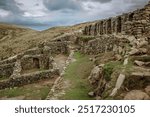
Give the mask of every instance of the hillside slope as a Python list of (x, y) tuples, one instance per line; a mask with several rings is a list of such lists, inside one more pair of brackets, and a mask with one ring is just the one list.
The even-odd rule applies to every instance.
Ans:
[(62, 35), (66, 33), (71, 33), (73, 31), (79, 30), (84, 28), (87, 24), (87, 23), (90, 24), (89, 22), (85, 23), (84, 23), (72, 26), (64, 27), (63, 26), (59, 27), (55, 27), (42, 31), (37, 31), (30, 29), (8, 24), (0, 23), (0, 59), (3, 59), (17, 54), (26, 50), (34, 47), (40, 43), (44, 41), (47, 41), (53, 39)]

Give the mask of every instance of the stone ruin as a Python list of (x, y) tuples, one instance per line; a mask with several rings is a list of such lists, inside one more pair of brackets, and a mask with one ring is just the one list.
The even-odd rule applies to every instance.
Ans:
[[(146, 40), (148, 41), (150, 37), (150, 1), (144, 8), (140, 9), (134, 11), (129, 13), (125, 13), (122, 15), (115, 17), (103, 20), (97, 21), (97, 22), (92, 24), (85, 27), (83, 31), (83, 36), (84, 38), (89, 38), (89, 41), (85, 41), (87, 42), (83, 41), (87, 39), (82, 39), (79, 35), (78, 42), (78, 43), (80, 46), (81, 51), (87, 54), (96, 54), (108, 51), (112, 51), (113, 49), (120, 48), (125, 48), (124, 45), (129, 42), (127, 41), (135, 40), (139, 40), (144, 38), (148, 38)], [(93, 37), (97, 39), (92, 39)], [(87, 37), (84, 37), (86, 35)], [(91, 37), (91, 41), (90, 39)]]
[[(108, 82), (104, 77), (104, 71), (103, 71), (105, 63), (96, 63), (94, 68), (91, 73), (88, 79), (95, 89), (94, 91), (89, 93), (90, 97), (96, 95), (100, 99), (105, 97), (114, 98), (119, 95), (118, 92), (122, 91), (126, 92), (125, 94), (119, 94), (125, 99), (150, 99), (150, 93), (148, 92), (150, 84), (150, 28), (150, 1), (144, 8), (128, 13), (115, 17), (103, 20), (97, 21), (97, 22), (87, 26), (84, 28), (82, 36), (78, 36), (77, 41), (78, 46), (79, 44), (79, 50), (83, 53), (93, 55), (97, 55), (101, 53), (106, 53), (110, 52), (113, 53), (112, 60), (109, 61), (123, 61), (124, 68), (115, 78), (111, 75), (112, 80)], [(129, 62), (133, 63), (132, 69), (130, 74), (128, 77), (125, 73), (125, 67), (128, 66)], [(92, 59), (95, 63), (96, 59), (96, 57)], [(137, 95), (138, 93), (143, 96)], [(112, 85), (113, 81), (115, 84)], [(134, 98), (132, 97), (134, 94)]]
[(98, 35), (102, 35), (107, 34), (107, 35), (112, 34), (116, 34), (121, 33), (127, 35), (133, 35), (137, 38), (139, 38), (146, 35), (149, 35), (150, 27), (150, 3), (143, 8), (144, 9), (139, 9), (135, 11), (128, 13), (126, 13), (122, 15), (115, 17), (103, 20), (98, 21), (95, 23), (91, 25), (85, 27), (84, 31), (83, 29), (83, 34), (88, 35), (94, 35), (94, 36)]
[(60, 75), (59, 70), (53, 58), (54, 55), (61, 54), (67, 54), (69, 53), (68, 42), (63, 42), (54, 41), (50, 42), (46, 42), (38, 45), (39, 46), (28, 50), (13, 57), (0, 61), (0, 77), (5, 79), (0, 81), (0, 89), (11, 88), (33, 83), (39, 81), (43, 79), (50, 79), (58, 77)]
[[(122, 98), (127, 99), (131, 99), (131, 95), (140, 93), (143, 96), (138, 96), (133, 99), (149, 99), (150, 93), (150, 58), (150, 10), (150, 1), (144, 8), (112, 18), (107, 19), (98, 21), (91, 25), (87, 25), (84, 29), (81, 35), (80, 31), (74, 32), (74, 34), (66, 35), (56, 38), (48, 42), (44, 42), (43, 44), (39, 44), (38, 47), (33, 48), (28, 50), (13, 57), (0, 61), (0, 78), (6, 77), (8, 79), (0, 80), (0, 89), (11, 88), (21, 86), (32, 83), (37, 82), (43, 79), (49, 79), (56, 78), (54, 85), (46, 99), (50, 99), (51, 92), (53, 94), (55, 89), (60, 88), (58, 84), (62, 79), (63, 73), (60, 74), (59, 70), (53, 58), (54, 55), (63, 54), (72, 54), (69, 56), (73, 56), (70, 48), (76, 49), (85, 54), (93, 55), (97, 55), (101, 53), (113, 52), (112, 60), (123, 61), (123, 66), (128, 65), (130, 59), (134, 63), (134, 67), (132, 72), (127, 80), (126, 75), (124, 73), (124, 68), (118, 75), (116, 78), (109, 82), (104, 79), (104, 74), (103, 68), (105, 64), (96, 63), (96, 57), (92, 59), (96, 65), (88, 78), (91, 83), (95, 89), (94, 91), (89, 93), (91, 95), (96, 95), (100, 100), (106, 92), (108, 97), (113, 97), (117, 94), (120, 89), (125, 89), (130, 91), (127, 95)], [(139, 73), (138, 71), (139, 66), (141, 71)], [(69, 59), (66, 66), (68, 65), (70, 58)], [(115, 81), (115, 84), (110, 84)], [(144, 90), (144, 92), (140, 90)]]

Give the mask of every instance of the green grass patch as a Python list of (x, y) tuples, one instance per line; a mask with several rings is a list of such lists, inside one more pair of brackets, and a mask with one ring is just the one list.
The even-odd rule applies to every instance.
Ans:
[(88, 100), (93, 99), (88, 96), (88, 92), (92, 90), (88, 80), (88, 76), (90, 75), (91, 69), (93, 68), (93, 64), (90, 60), (89, 62), (89, 57), (85, 55), (81, 54), (78, 52), (76, 52), (74, 56), (74, 57), (76, 60), (76, 61), (70, 64), (66, 71), (66, 73), (64, 77), (64, 79), (69, 81), (71, 83), (67, 85), (71, 85), (70, 86), (67, 90), (65, 95), (61, 98), (63, 99), (74, 100)]
[(40, 87), (38, 88), (39, 87), (34, 87), (34, 83), (33, 85), (27, 88), (28, 87), (17, 87), (10, 89), (8, 89), (0, 90), (0, 98), (5, 97), (9, 98), (13, 98), (14, 96), (14, 98), (20, 96), (25, 96), (25, 99), (43, 99), (41, 100), (45, 99), (49, 92), (50, 88), (47, 86)]
[(106, 81), (110, 81), (111, 79), (111, 75), (115, 69), (119, 69), (123, 66), (121, 66), (121, 62), (119, 61), (113, 61), (106, 63), (104, 67), (104, 77)]
[(125, 65), (124, 67), (123, 62), (119, 61), (112, 61), (105, 64), (104, 69), (104, 79), (105, 77), (106, 81), (110, 81), (111, 79), (111, 74), (115, 71), (120, 71), (120, 72), (124, 71), (124, 74), (129, 75), (131, 72), (133, 64), (133, 62), (129, 60), (127, 65)]

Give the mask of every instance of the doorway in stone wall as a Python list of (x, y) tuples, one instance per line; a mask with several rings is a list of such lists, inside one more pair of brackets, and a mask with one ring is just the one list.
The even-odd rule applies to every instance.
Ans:
[(132, 14), (129, 14), (129, 21), (133, 21), (133, 19), (134, 13), (130, 13)]
[(104, 34), (103, 31), (103, 21), (101, 21), (100, 26), (100, 34), (103, 35)]
[(39, 69), (40, 67), (39, 63), (39, 59), (37, 58), (33, 58), (33, 64), (34, 68)]
[(122, 27), (122, 23), (121, 25), (122, 22), (121, 17), (118, 17), (117, 24), (117, 33), (121, 33)]
[(110, 34), (111, 34), (111, 30), (112, 26), (111, 23), (111, 19), (108, 19), (107, 22), (107, 33)]

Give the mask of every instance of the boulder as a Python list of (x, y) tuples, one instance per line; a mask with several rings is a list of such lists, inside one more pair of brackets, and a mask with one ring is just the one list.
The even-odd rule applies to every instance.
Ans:
[(139, 51), (139, 50), (135, 48), (131, 48), (133, 49), (129, 52), (129, 55), (134, 55), (138, 53)]
[(142, 41), (136, 45), (138, 46), (136, 47), (140, 48), (144, 46), (147, 46), (148, 44), (148, 42), (146, 41)]
[(149, 51), (145, 48), (139, 48), (139, 52), (143, 54), (145, 54)]
[(135, 49), (137, 48), (132, 48), (132, 49), (129, 53), (129, 55), (136, 55), (145, 54), (149, 51), (145, 48), (143, 48)]
[(145, 92), (150, 96), (150, 85), (145, 88)]
[(118, 54), (116, 54), (115, 57), (115, 59), (119, 61), (122, 60), (122, 56)]
[(146, 93), (140, 90), (133, 90), (129, 92), (129, 94), (128, 92), (124, 98), (124, 100), (149, 100), (150, 98)]
[(99, 74), (100, 70), (99, 66), (96, 66), (96, 68), (95, 66), (91, 72), (90, 76), (88, 78), (91, 84), (93, 84), (99, 79), (100, 75), (100, 72)]
[(143, 66), (145, 63), (144, 62), (135, 60), (134, 63), (139, 66)]
[(130, 42), (131, 45), (134, 46), (135, 46), (137, 40), (136, 39), (134, 36), (131, 36), (127, 38)]
[(90, 92), (87, 94), (91, 97), (94, 97), (95, 95), (95, 93), (94, 92)]
[(97, 97), (94, 99), (99, 100), (101, 100), (103, 98), (99, 96), (95, 96)]

